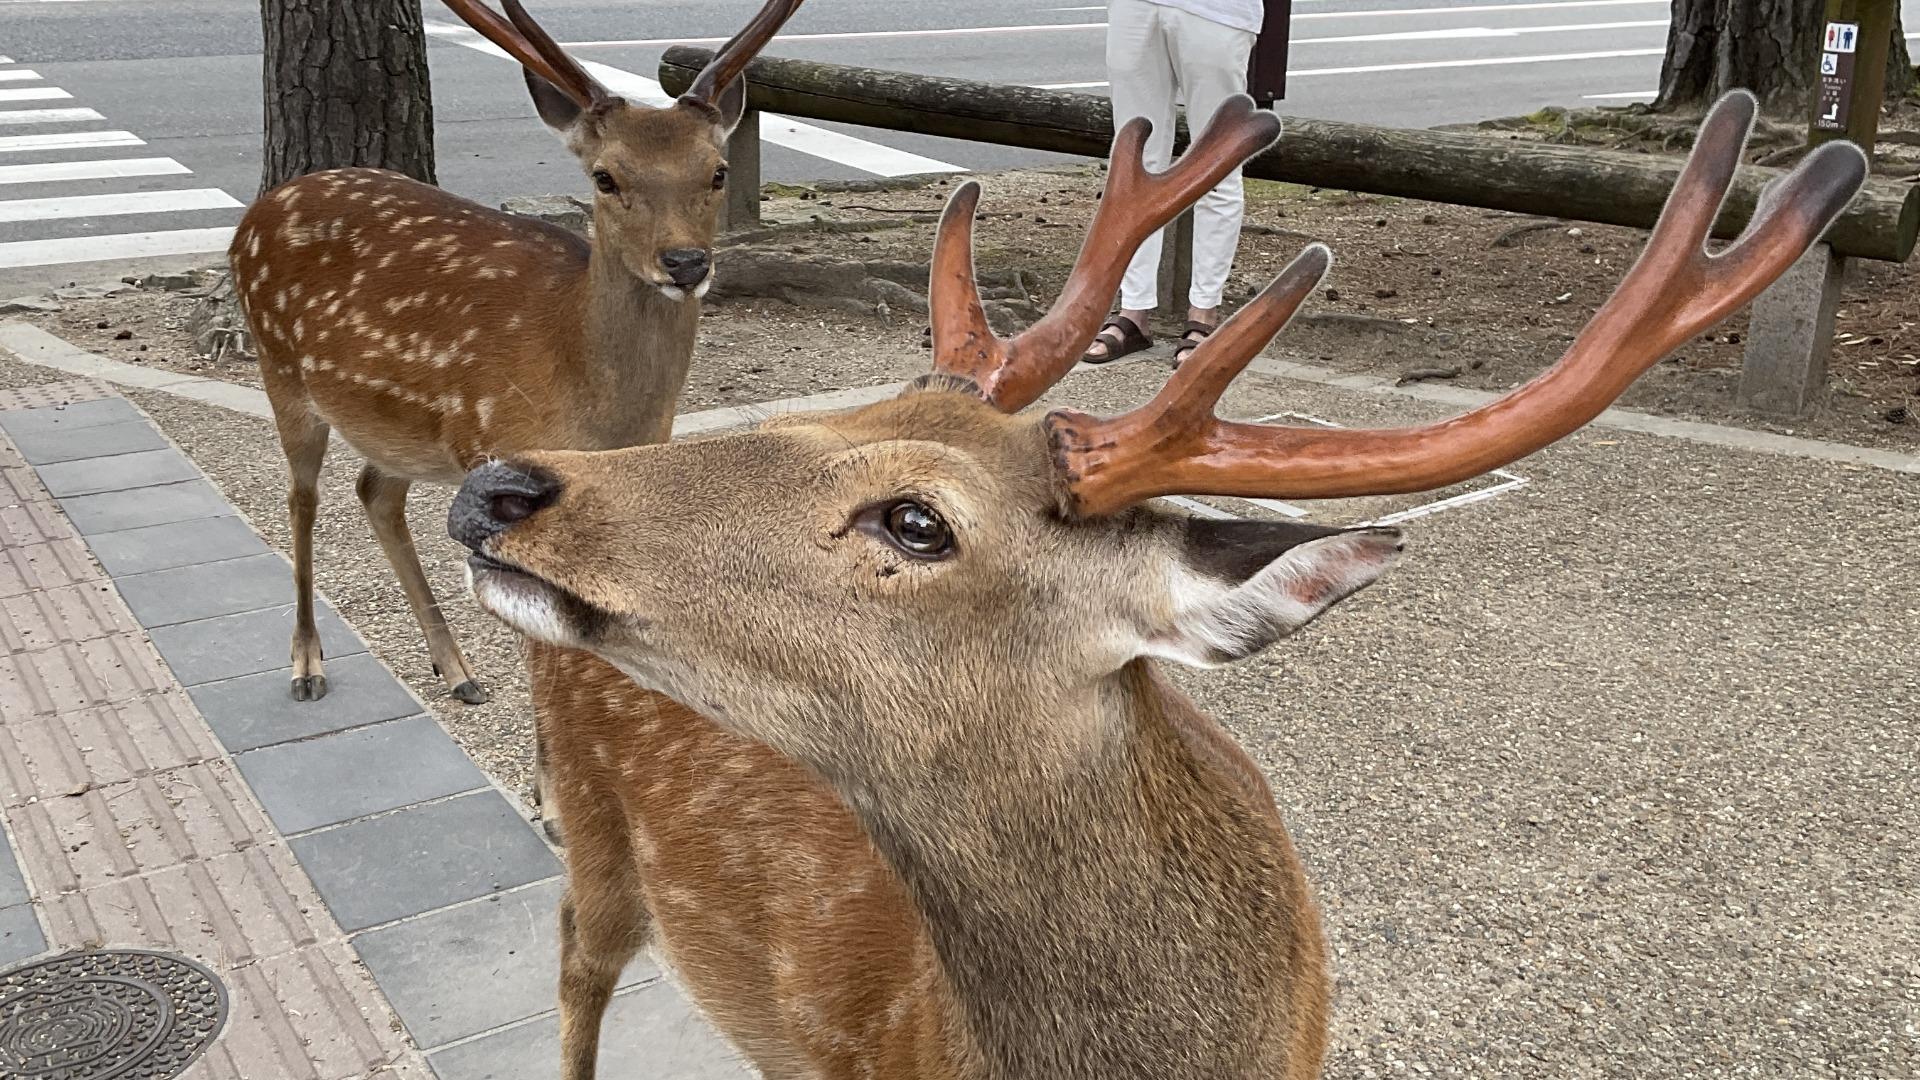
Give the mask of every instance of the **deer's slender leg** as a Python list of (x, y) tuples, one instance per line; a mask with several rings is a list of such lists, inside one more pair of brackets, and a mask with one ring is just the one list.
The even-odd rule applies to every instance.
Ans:
[(296, 597), (296, 620), (290, 648), (292, 667), (290, 695), (300, 701), (316, 700), (326, 695), (327, 685), (323, 670), (323, 651), (314, 619), (312, 541), (318, 498), (318, 479), (328, 446), (330, 426), (305, 410), (294, 416), (276, 414), (276, 422), (289, 469), (290, 479), (288, 503)]
[(630, 843), (630, 826), (616, 801), (578, 797), (589, 793), (602, 794), (606, 788), (577, 785), (548, 792), (562, 803), (569, 792), (575, 795), (567, 807), (569, 828), (568, 885), (560, 906), (561, 956), (559, 1007), (563, 1080), (594, 1080), (602, 1016), (624, 967), (652, 936), (652, 920), (643, 902), (639, 871)]
[(406, 595), (427, 642), (433, 664), (455, 698), (469, 704), (486, 703), (488, 696), (472, 677), (426, 579), (418, 558), (405, 517), (405, 500), (412, 481), (382, 471), (370, 463), (361, 472), (356, 488), (374, 531)]

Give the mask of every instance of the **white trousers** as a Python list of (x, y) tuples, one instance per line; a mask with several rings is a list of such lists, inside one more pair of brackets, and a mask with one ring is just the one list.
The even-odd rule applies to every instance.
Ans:
[[(1197, 138), (1225, 99), (1246, 91), (1247, 64), (1256, 35), (1148, 0), (1110, 0), (1106, 54), (1115, 129), (1133, 117), (1146, 116), (1154, 126), (1143, 153), (1147, 170), (1161, 171), (1169, 166), (1176, 119), (1176, 93), (1185, 99), (1190, 134)], [(1219, 306), (1235, 255), (1245, 208), (1241, 173), (1237, 168), (1195, 204), (1191, 306), (1204, 309)], [(1162, 248), (1162, 233), (1156, 232), (1143, 242), (1132, 259), (1123, 280), (1121, 306), (1135, 311), (1157, 308), (1157, 277)]]

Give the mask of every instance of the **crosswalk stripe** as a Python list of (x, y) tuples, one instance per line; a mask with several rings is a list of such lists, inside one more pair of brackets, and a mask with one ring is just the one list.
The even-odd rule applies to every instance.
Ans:
[(234, 231), (233, 227), (218, 227), (0, 243), (0, 269), (99, 261), (117, 261), (136, 258), (220, 252), (226, 250)]
[(236, 208), (244, 205), (223, 191), (215, 188), (200, 188), (7, 200), (0, 200), (0, 223), (73, 218)]
[(143, 145), (145, 141), (127, 131), (100, 131), (68, 133), (8, 136), (0, 136), (0, 153), (60, 149)]
[(60, 123), (103, 120), (102, 114), (90, 108), (77, 107), (0, 111), (0, 125), (17, 124)]
[(0, 166), (0, 185), (130, 177), (188, 174), (192, 171), (174, 159), (163, 157), (56, 162)]
[(38, 81), (43, 77), (36, 71), (29, 69), (13, 69), (15, 70), (0, 71), (0, 81)]
[(0, 101), (50, 100), (71, 98), (71, 93), (56, 87), (35, 87), (33, 88), (14, 88), (0, 89)]

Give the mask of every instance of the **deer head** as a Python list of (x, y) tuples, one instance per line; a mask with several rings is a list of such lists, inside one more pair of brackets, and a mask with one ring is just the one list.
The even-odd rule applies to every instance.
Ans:
[(1104, 681), (1141, 657), (1204, 665), (1239, 659), (1294, 631), (1380, 575), (1401, 547), (1395, 531), (1189, 520), (1143, 501), (1170, 493), (1319, 498), (1430, 489), (1473, 476), (1547, 446), (1595, 417), (1642, 371), (1755, 296), (1811, 245), (1864, 181), (1864, 157), (1848, 144), (1822, 146), (1770, 192), (1741, 241), (1715, 257), (1702, 250), (1753, 121), (1754, 99), (1735, 92), (1713, 110), (1639, 262), (1559, 362), (1530, 384), (1472, 412), (1428, 426), (1372, 431), (1233, 424), (1213, 418), (1213, 404), (1330, 269), (1329, 251), (1314, 244), (1204, 344), (1145, 408), (1118, 418), (1017, 414), (1070, 368), (1104, 312), (1128, 252), (1227, 171), (1274, 139), (1278, 123), (1243, 98), (1231, 103), (1174, 169), (1152, 176), (1138, 165), (1147, 122), (1133, 121), (1117, 135), (1108, 187), (1067, 290), (1045, 319), (1009, 342), (993, 336), (982, 313), (967, 249), (977, 186), (955, 192), (937, 240), (932, 293), (937, 371), (894, 400), (852, 412), (782, 417), (749, 434), (603, 453), (534, 454), (476, 469), (452, 506), (451, 532), (473, 550), (471, 585), (482, 606), (534, 637), (599, 653), (637, 679), (844, 782), (938, 767), (959, 744), (1030, 759), (1044, 748), (1087, 751), (1103, 734), (1061, 723), (1068, 697), (1100, 694)]
[(711, 284), (711, 251), (727, 175), (725, 142), (741, 118), (745, 104), (744, 67), (798, 8), (801, 0), (770, 0), (747, 26), (723, 46), (685, 94), (666, 109), (635, 103), (610, 93), (536, 23), (518, 0), (502, 0), (506, 20), (478, 0), (445, 0), (455, 13), (521, 63), (538, 114), (579, 160), (595, 187), (594, 230), (622, 255), (627, 272), (674, 300), (703, 296)]

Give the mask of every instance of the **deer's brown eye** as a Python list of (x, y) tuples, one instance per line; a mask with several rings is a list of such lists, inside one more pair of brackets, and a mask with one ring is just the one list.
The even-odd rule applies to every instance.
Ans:
[(592, 179), (599, 191), (609, 194), (614, 194), (618, 192), (618, 186), (610, 174), (604, 170), (595, 170), (592, 174)]
[(953, 542), (949, 527), (939, 515), (921, 503), (902, 500), (888, 509), (885, 520), (887, 533), (904, 552), (917, 557), (931, 559), (943, 557), (951, 551)]
[(723, 188), (728, 174), (727, 166), (723, 165), (716, 169), (712, 179), (712, 186), (714, 190), (719, 190)]

